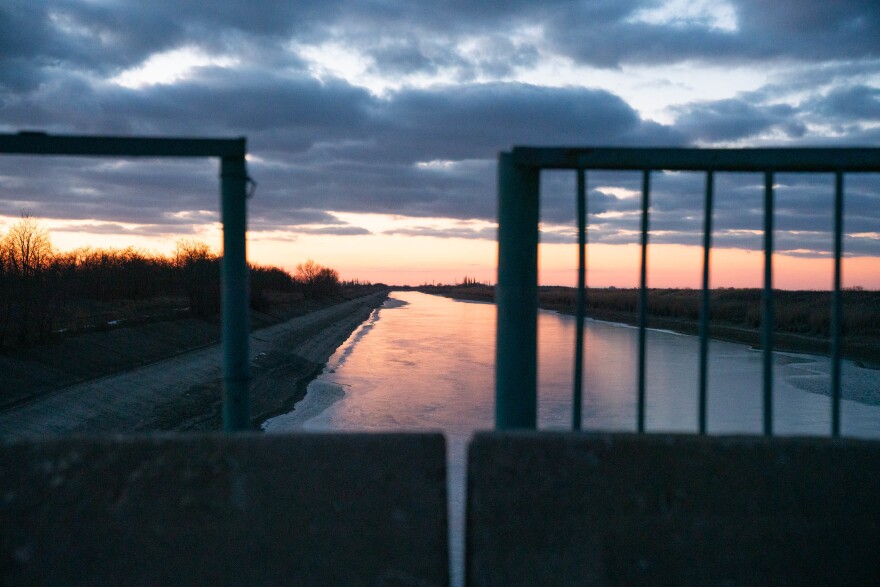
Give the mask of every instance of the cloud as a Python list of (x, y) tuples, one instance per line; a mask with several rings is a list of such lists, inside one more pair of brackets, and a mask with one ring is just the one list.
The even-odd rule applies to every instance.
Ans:
[(552, 88), (513, 83), (492, 83), (426, 90), (404, 91), (397, 94), (388, 103), (389, 123), (401, 133), (413, 138), (420, 136), (423, 147), (422, 159), (478, 158), (493, 154), (502, 146), (521, 144), (547, 145), (580, 143), (631, 144), (637, 142), (652, 144), (683, 141), (679, 135), (669, 129), (643, 122), (634, 109), (619, 97), (607, 91), (578, 88)]
[(451, 228), (447, 227), (418, 226), (409, 228), (402, 228), (384, 231), (383, 234), (390, 235), (399, 235), (419, 237), (428, 237), (444, 239), (455, 238), (490, 240), (494, 241), (497, 237), (497, 229), (493, 227), (470, 228), (464, 227)]
[(193, 233), (191, 222), (177, 224), (169, 223), (164, 223), (160, 225), (151, 225), (147, 224), (131, 225), (109, 222), (86, 222), (66, 224), (54, 229), (61, 232), (72, 233), (79, 232), (94, 235), (116, 235), (120, 234), (129, 235), (165, 237), (172, 236), (178, 237)]
[[(807, 3), (791, 0), (685, 4), (642, 0), (466, 2), (307, 0), (296, 3), (168, 0), (114, 4), (60, 0), (50, 3), (11, 0), (0, 6), (0, 129), (41, 128), (51, 132), (199, 136), (246, 136), (254, 159), (248, 167), (260, 186), (249, 208), (253, 230), (352, 235), (368, 231), (338, 221), (325, 209), (494, 221), (496, 212), (495, 163), (498, 152), (518, 144), (547, 145), (830, 144), (880, 144), (880, 93), (875, 76), (880, 59), (880, 16), (861, 2)], [(93, 220), (105, 228), (124, 222), (179, 229), (217, 207), (217, 162), (70, 160), (1, 157), (0, 164), (1, 213)], [(672, 107), (673, 125), (649, 121), (615, 91), (590, 87), (592, 78), (546, 80), (554, 64), (570, 62), (600, 69), (652, 65), (652, 88), (663, 88), (663, 68), (685, 64), (743, 65), (773, 69), (766, 86), (714, 100), (704, 99)], [(702, 183), (700, 174), (655, 174), (652, 224), (660, 241), (699, 243)], [(631, 242), (637, 220), (639, 175), (590, 173), (590, 204), (598, 242)], [(761, 214), (759, 179), (743, 177), (718, 182), (731, 196), (718, 198), (719, 243), (748, 243)], [(779, 192), (781, 227), (808, 235), (828, 231), (827, 189), (820, 184), (786, 179)], [(124, 72), (132, 73), (153, 57), (191, 50), (212, 57), (173, 79), (126, 88), (113, 81)], [(868, 234), (878, 230), (877, 179), (847, 185), (847, 231)], [(543, 178), (542, 219), (550, 225), (574, 222), (573, 174), (547, 174)], [(331, 46), (343, 47), (356, 61), (321, 70), (313, 55)], [(358, 75), (382, 77), (386, 86), (382, 93), (357, 85)], [(486, 230), (449, 231), (450, 236), (488, 238)], [(515, 80), (522, 71), (544, 71), (531, 84)], [(572, 234), (561, 229), (546, 238), (565, 240)], [(409, 230), (423, 236), (437, 231), (427, 226)], [(874, 246), (865, 237), (852, 247)], [(347, 67), (362, 70), (345, 78)]]
[(684, 133), (693, 140), (708, 143), (734, 141), (757, 136), (774, 131), (780, 131), (786, 136), (798, 138), (806, 132), (805, 127), (796, 119), (799, 110), (788, 104), (756, 104), (744, 99), (735, 98), (708, 102), (694, 103), (674, 108), (673, 112), (677, 115), (676, 129)]
[(682, 21), (672, 18), (666, 23), (646, 22), (635, 17), (641, 8), (654, 4), (643, 2), (619, 2), (557, 3), (558, 10), (549, 18), (545, 35), (556, 50), (581, 62), (602, 67), (618, 67), (624, 64), (668, 64), (695, 60), (722, 63), (765, 63), (769, 60), (812, 62), (839, 59), (874, 58), (880, 56), (880, 16), (876, 10), (869, 10), (861, 0), (805, 4), (799, 0), (782, 0), (770, 3), (760, 0), (731, 0), (728, 4), (737, 21), (732, 29), (708, 26), (705, 20)]
[[(814, 174), (776, 174), (775, 179), (775, 248), (776, 252), (795, 251), (798, 256), (829, 256), (832, 250), (833, 178), (830, 173)], [(651, 243), (681, 244), (701, 246), (703, 237), (705, 177), (703, 173), (671, 173), (653, 172), (651, 182), (649, 226)], [(759, 250), (763, 249), (763, 177), (757, 173), (716, 173), (713, 215), (713, 242), (715, 246)], [(641, 174), (637, 172), (618, 173), (587, 172), (587, 185), (600, 186), (588, 191), (589, 239), (592, 243), (629, 244), (638, 242), (641, 216)], [(877, 233), (880, 204), (880, 174), (851, 174), (847, 176), (844, 200), (845, 255), (880, 256), (880, 239), (869, 236)], [(576, 243), (574, 227), (574, 173), (558, 171), (554, 179), (560, 200), (567, 200), (569, 216), (557, 219), (542, 236), (542, 242)]]
[(866, 85), (856, 85), (836, 88), (825, 95), (814, 99), (810, 105), (813, 111), (835, 121), (842, 121), (867, 120), (877, 122), (880, 118), (880, 88)]
[(368, 230), (362, 227), (350, 226), (321, 226), (317, 227), (311, 226), (305, 227), (290, 227), (291, 231), (302, 234), (323, 235), (350, 236), (373, 234)]
[[(379, 4), (344, 0), (306, 0), (294, 3), (217, 1), (210, 4), (161, 0), (146, 3), (112, 4), (78, 2), (71, 0), (44, 3), (10, 0), (0, 9), (0, 54), (14, 66), (1, 69), (0, 82), (10, 88), (32, 88), (63, 70), (74, 70), (103, 78), (144, 62), (149, 56), (189, 45), (211, 53), (249, 53), (251, 62), (277, 65), (289, 42), (317, 45), (332, 41), (369, 57), (375, 70), (387, 74), (456, 70), (461, 81), (481, 75), (503, 75), (513, 68), (533, 65), (541, 57), (554, 54), (590, 65), (615, 68), (625, 64), (666, 64), (690, 61), (764, 63), (768, 60), (813, 62), (880, 58), (880, 17), (860, 0), (805, 4), (799, 0), (782, 0), (768, 4), (760, 0), (737, 0), (705, 6), (699, 14), (681, 17), (677, 3), (630, 0), (515, 2), (417, 2), (393, 0)], [(639, 16), (658, 8), (671, 14), (666, 18), (647, 20)], [(716, 12), (732, 15), (732, 26), (715, 26)]]

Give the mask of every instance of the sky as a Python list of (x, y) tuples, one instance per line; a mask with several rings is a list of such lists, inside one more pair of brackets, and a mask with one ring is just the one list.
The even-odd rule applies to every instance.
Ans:
[[(161, 0), (146, 2), (5, 0), (0, 6), (0, 132), (39, 130), (55, 133), (163, 136), (247, 137), (249, 172), (258, 185), (249, 205), (249, 259), (290, 269), (308, 258), (339, 270), (343, 278), (399, 284), (454, 282), (466, 277), (495, 282), (497, 154), (515, 145), (668, 146), (880, 146), (880, 8), (866, 0), (661, 0), (529, 1), (301, 0), (296, 2)], [(81, 246), (134, 246), (169, 252), (178, 238), (199, 238), (219, 248), (217, 161), (55, 158), (0, 156), (0, 231), (25, 212), (41, 219), (60, 250)], [(777, 210), (775, 285), (786, 288), (829, 288), (833, 178), (780, 173), (776, 178)], [(649, 286), (694, 287), (699, 286), (703, 178), (696, 173), (653, 174)], [(635, 286), (638, 280), (639, 175), (595, 172), (588, 175), (590, 285)], [(720, 174), (717, 178), (712, 287), (761, 285), (762, 178), (756, 174)], [(871, 174), (846, 177), (844, 285), (880, 289), (880, 176)], [(550, 172), (542, 174), (541, 282), (574, 284), (574, 173)]]

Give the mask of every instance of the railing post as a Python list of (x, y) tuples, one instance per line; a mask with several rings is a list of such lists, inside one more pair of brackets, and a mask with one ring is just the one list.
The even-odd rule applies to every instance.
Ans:
[(699, 334), (699, 343), (700, 347), (699, 362), (698, 407), (698, 430), (700, 434), (706, 434), (707, 428), (707, 393), (708, 371), (708, 346), (710, 331), (710, 295), (709, 284), (714, 190), (714, 173), (710, 170), (706, 175), (704, 210), (703, 257)]
[(223, 370), (223, 420), (224, 430), (229, 432), (250, 429), (250, 403), (249, 392), (250, 374), (248, 272), (246, 256), (246, 192), (247, 176), (244, 154), (240, 156), (223, 157), (221, 161), (221, 211), (223, 227), (223, 251), (221, 276), (222, 338), (224, 359)]
[(841, 339), (843, 323), (842, 302), (841, 296), (842, 278), (843, 230), (843, 198), (844, 182), (843, 173), (839, 171), (835, 173), (834, 220), (834, 264), (831, 318), (831, 330), (832, 346), (831, 369), (832, 421), (831, 433), (832, 437), (840, 437), (841, 385), (841, 362), (842, 346)]
[(577, 214), (578, 248), (577, 290), (576, 305), (576, 327), (572, 425), (573, 430), (577, 431), (581, 430), (582, 424), (583, 381), (584, 341), (585, 336), (584, 329), (586, 302), (586, 279), (587, 209), (586, 176), (584, 169), (577, 169)]
[(539, 169), (515, 166), (511, 153), (503, 153), (499, 156), (498, 179), (499, 213), (498, 283), (496, 289), (497, 316), (495, 424), (497, 429), (535, 428), (537, 407), (537, 274), (539, 203)]
[(761, 323), (762, 329), (763, 365), (762, 373), (763, 379), (763, 433), (767, 436), (773, 435), (773, 353), (774, 311), (773, 272), (772, 268), (773, 254), (774, 209), (773, 172), (767, 171), (765, 175), (764, 216), (764, 282), (762, 319)]
[(641, 251), (640, 266), (640, 281), (638, 303), (638, 352), (637, 375), (637, 433), (645, 433), (646, 405), (646, 335), (648, 308), (647, 276), (650, 196), (650, 169), (643, 169), (640, 234)]

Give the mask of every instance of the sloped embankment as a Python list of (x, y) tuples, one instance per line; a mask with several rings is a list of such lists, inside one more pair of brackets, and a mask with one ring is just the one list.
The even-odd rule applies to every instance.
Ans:
[(0, 355), (0, 369), (4, 373), (0, 383), (0, 407), (9, 407), (31, 400), (54, 390), (99, 377), (142, 366), (184, 352), (216, 343), (221, 335), (217, 322), (192, 318), (156, 322), (129, 327), (88, 332), (50, 344), (20, 350), (8, 355)]
[[(143, 430), (199, 430), (214, 429), (220, 426), (220, 397), (222, 370), (222, 350), (219, 344), (211, 344), (200, 348), (119, 373), (64, 387), (35, 400), (3, 412), (0, 416), (0, 434), (12, 436)], [(319, 370), (333, 352), (372, 311), (383, 302), (387, 294), (380, 293), (340, 303), (254, 332), (251, 338), (254, 371), (253, 410), (255, 423), (265, 416), (288, 408), (303, 392), (307, 383)]]

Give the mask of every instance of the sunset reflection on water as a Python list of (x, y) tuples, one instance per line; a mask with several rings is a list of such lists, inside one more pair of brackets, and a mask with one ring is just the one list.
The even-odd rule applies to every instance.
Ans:
[[(334, 431), (442, 430), (447, 439), (451, 549), (453, 584), (461, 584), (462, 541), (466, 445), (473, 431), (493, 427), (495, 305), (460, 301), (414, 292), (393, 292), (389, 300), (335, 353), (323, 374), (310, 384), (307, 395), (292, 412), (272, 419), (263, 426), (269, 433), (295, 430)], [(584, 430), (635, 430), (637, 329), (623, 325), (587, 321), (584, 379)], [(647, 430), (696, 431), (698, 338), (667, 332), (649, 330), (647, 342)], [(739, 344), (710, 341), (709, 431), (761, 433), (761, 354)], [(775, 354), (775, 428), (779, 434), (827, 434), (830, 429), (830, 402), (828, 396), (804, 391), (828, 386), (828, 358)], [(574, 327), (574, 318), (543, 310), (539, 314), (539, 428), (570, 428)], [(844, 401), (842, 407), (843, 434), (880, 437), (880, 406)], [(880, 372), (844, 365), (844, 385), (880, 389)]]

